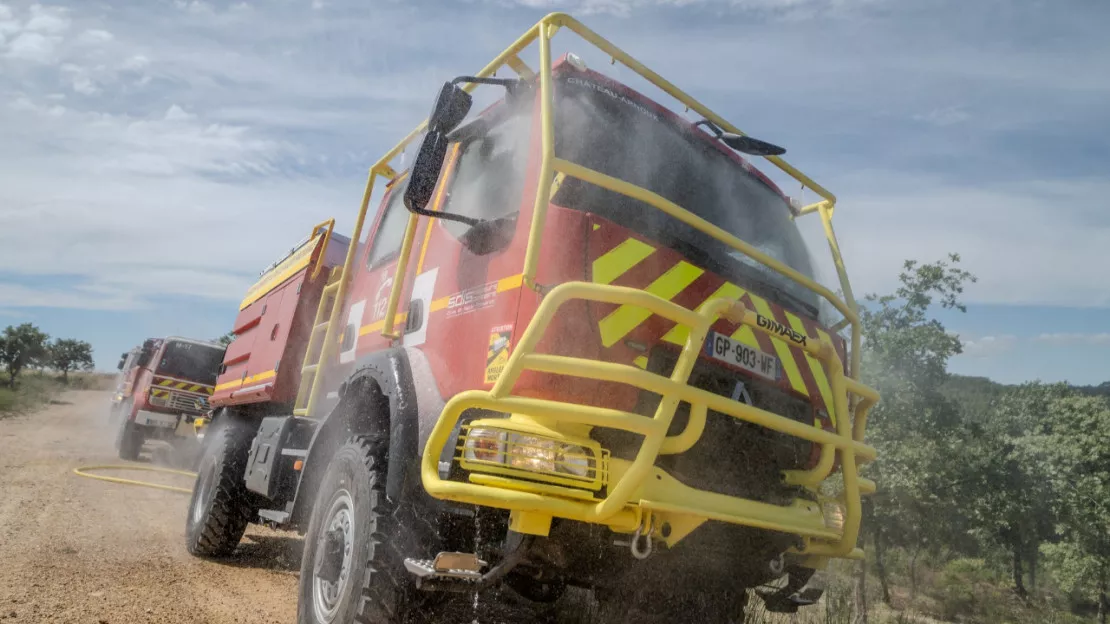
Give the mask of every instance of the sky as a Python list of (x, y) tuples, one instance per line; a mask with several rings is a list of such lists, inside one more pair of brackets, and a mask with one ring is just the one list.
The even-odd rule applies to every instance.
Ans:
[[(352, 225), (369, 165), (424, 118), (442, 81), (479, 69), (548, 11), (568, 11), (745, 131), (788, 148), (787, 159), (838, 195), (835, 225), (856, 293), (891, 292), (903, 260), (934, 261), (954, 251), (977, 280), (964, 291), (967, 313), (937, 312), (944, 324), (965, 342), (950, 369), (1010, 383), (1036, 379), (1092, 384), (1110, 380), (1110, 106), (1110, 3), (1093, 0), (635, 0), (468, 0), (456, 2), (361, 0), (184, 0), (23, 2), (0, 0), (0, 325), (30, 321), (52, 335), (92, 342), (99, 369), (112, 370), (120, 353), (149, 336), (176, 334), (213, 339), (229, 330), (247, 285), (316, 223), (334, 215), (342, 232)], [(604, 73), (637, 87), (629, 72), (587, 53), (586, 46), (571, 35), (563, 45)], [(826, 251), (811, 221), (800, 224), (830, 276)]]

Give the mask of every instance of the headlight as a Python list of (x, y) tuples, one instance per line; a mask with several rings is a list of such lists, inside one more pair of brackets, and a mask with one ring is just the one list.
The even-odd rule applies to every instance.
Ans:
[(506, 432), (484, 429), (473, 429), (469, 431), (465, 445), (464, 458), (470, 461), (504, 463)]
[(593, 479), (597, 477), (597, 459), (593, 450), (577, 445), (541, 436), (476, 427), (467, 431), (463, 452), (464, 460), (470, 462), (495, 463), (522, 471), (568, 476), (581, 479)]
[(555, 472), (556, 466), (556, 441), (513, 433), (510, 437), (511, 444), (509, 448), (509, 465), (516, 468), (536, 472)]

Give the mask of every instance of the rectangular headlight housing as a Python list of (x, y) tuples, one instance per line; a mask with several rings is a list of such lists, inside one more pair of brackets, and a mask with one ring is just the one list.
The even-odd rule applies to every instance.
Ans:
[(598, 490), (604, 485), (607, 466), (607, 455), (596, 441), (585, 439), (561, 437), (532, 431), (517, 431), (498, 426), (491, 426), (486, 421), (464, 425), (460, 433), (458, 449), (461, 453), (458, 458), (462, 467), (471, 471), (520, 477), (579, 488)]

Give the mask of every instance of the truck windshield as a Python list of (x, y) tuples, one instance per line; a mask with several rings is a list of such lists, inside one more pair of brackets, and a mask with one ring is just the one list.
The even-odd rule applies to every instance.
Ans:
[[(763, 181), (690, 130), (666, 120), (660, 113), (608, 86), (573, 73), (556, 80), (555, 152), (557, 156), (653, 191), (812, 278), (811, 257), (792, 219), (785, 199)], [(773, 298), (785, 293), (790, 300), (781, 302), (796, 308), (800, 302), (815, 316), (819, 307), (816, 294), (692, 227), (686, 225), (638, 200), (568, 177), (553, 200), (558, 205), (592, 212), (643, 234), (686, 255), (692, 261), (722, 275), (739, 279), (742, 285), (761, 290)]]
[(225, 349), (207, 345), (180, 341), (170, 341), (166, 346), (157, 369), (158, 374), (207, 385), (215, 385), (218, 369), (223, 360)]

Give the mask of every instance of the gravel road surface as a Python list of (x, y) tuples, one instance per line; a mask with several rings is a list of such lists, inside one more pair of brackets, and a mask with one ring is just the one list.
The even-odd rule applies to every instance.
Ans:
[[(189, 498), (183, 494), (91, 480), (75, 476), (71, 470), (79, 465), (120, 463), (113, 449), (114, 430), (106, 424), (110, 392), (77, 391), (65, 393), (44, 410), (26, 416), (0, 417), (0, 621), (101, 624), (154, 623), (294, 623), (301, 542), (296, 536), (251, 526), (235, 557), (218, 563), (191, 558), (184, 548), (184, 520)], [(191, 478), (136, 472), (117, 476), (167, 482), (191, 488)]]

